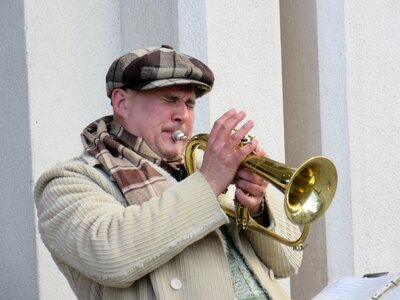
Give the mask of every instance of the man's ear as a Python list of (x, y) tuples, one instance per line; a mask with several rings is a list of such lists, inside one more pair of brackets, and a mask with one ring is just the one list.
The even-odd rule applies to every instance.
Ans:
[(118, 88), (113, 90), (111, 96), (111, 100), (114, 112), (114, 115), (119, 119), (125, 120), (127, 111), (126, 92), (123, 90)]

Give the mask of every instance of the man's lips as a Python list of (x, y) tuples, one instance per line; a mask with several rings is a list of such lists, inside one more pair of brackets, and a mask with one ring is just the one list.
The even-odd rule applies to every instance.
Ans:
[(179, 134), (182, 135), (186, 138), (185, 134), (184, 133), (181, 129), (177, 128), (179, 129), (172, 129), (164, 130), (163, 133), (165, 133), (168, 137), (168, 139), (170, 139), (175, 143), (186, 140), (182, 139), (179, 135), (178, 139), (176, 133), (179, 132), (181, 133)]

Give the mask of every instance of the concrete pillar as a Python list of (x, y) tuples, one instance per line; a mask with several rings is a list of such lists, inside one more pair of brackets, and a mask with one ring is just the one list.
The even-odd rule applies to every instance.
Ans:
[[(21, 113), (29, 107), (24, 118), (29, 130), (13, 130), (13, 144), (21, 143), (14, 149), (23, 149), (29, 151), (31, 162), (24, 167), (15, 169), (15, 177), (32, 177), (25, 185), (16, 180), (8, 187), (19, 192), (22, 186), (26, 186), (32, 194), (33, 184), (44, 171), (58, 162), (67, 160), (80, 154), (82, 150), (80, 134), (83, 128), (93, 120), (103, 115), (112, 113), (110, 103), (105, 93), (105, 74), (112, 61), (120, 52), (120, 36), (119, 3), (114, 1), (83, 1), (76, 0), (64, 2), (32, 1), (26, 0), (20, 18), (25, 17), (25, 27), (21, 26), (20, 31), (25, 30), (26, 48), (21, 48), (22, 53), (26, 52), (26, 85), (28, 89), (18, 102)], [(29, 239), (23, 241), (31, 255), (27, 255), (34, 263), (37, 259), (37, 270), (25, 266), (27, 272), (33, 271), (38, 284), (39, 299), (75, 299), (67, 282), (55, 265), (37, 234), (37, 254), (30, 250)], [(19, 197), (25, 202), (24, 209), (30, 208), (31, 220), (20, 220), (24, 224), (34, 231), (33, 216), (37, 214), (33, 207), (33, 198), (31, 194), (25, 197)], [(10, 160), (16, 156), (11, 150), (7, 155)], [(21, 294), (19, 299), (34, 299), (34, 296), (23, 297)], [(13, 114), (13, 122), (22, 122)], [(25, 89), (15, 89), (19, 94)], [(19, 287), (24, 286), (16, 280)], [(23, 138), (25, 143), (18, 142)], [(17, 98), (11, 95), (7, 98)], [(17, 154), (17, 159), (23, 157)]]
[[(299, 2), (280, 0), (281, 22), (283, 95), (284, 101), (286, 162), (294, 168), (310, 157), (321, 154), (321, 128), (319, 78), (317, 20), (316, 4), (314, 0), (309, 0)], [(324, 218), (320, 218), (313, 226), (307, 242), (308, 246), (304, 252), (303, 262), (298, 275), (292, 277), (291, 283), (292, 287), (292, 298), (297, 299), (311, 299), (327, 282), (325, 227)]]
[(327, 265), (328, 283), (347, 275), (353, 275), (354, 267), (352, 226), (351, 175), (350, 169), (348, 119), (346, 72), (346, 45), (345, 34), (344, 1), (317, 1), (317, 8), (319, 77), (321, 124), (321, 152), (333, 160), (338, 170), (338, 186), (334, 201), (326, 214)]
[(1, 2), (0, 17), (0, 69), (2, 73), (0, 83), (1, 98), (0, 119), (0, 138), (1, 142), (0, 153), (0, 183), (1, 201), (0, 218), (1, 222), (0, 231), (0, 299), (38, 299), (37, 261), (35, 239), (35, 215), (32, 198), (32, 169), (30, 119), (30, 115), (28, 95), (28, 75), (26, 51), (26, 42), (24, 12), (24, 1), (18, 0), (5, 0)]

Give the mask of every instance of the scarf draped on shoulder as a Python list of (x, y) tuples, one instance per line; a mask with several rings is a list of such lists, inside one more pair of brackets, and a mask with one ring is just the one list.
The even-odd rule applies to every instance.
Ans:
[(143, 139), (130, 134), (126, 130), (113, 120), (113, 116), (106, 116), (93, 122), (86, 127), (81, 134), (82, 143), (87, 153), (97, 159), (103, 167), (115, 181), (129, 204), (130, 205), (141, 204), (156, 196), (160, 196), (163, 191), (170, 185), (167, 181), (166, 177), (159, 173), (150, 162), (151, 162), (170, 172), (178, 169), (182, 165), (183, 157), (176, 161), (166, 161), (161, 158), (148, 147)]

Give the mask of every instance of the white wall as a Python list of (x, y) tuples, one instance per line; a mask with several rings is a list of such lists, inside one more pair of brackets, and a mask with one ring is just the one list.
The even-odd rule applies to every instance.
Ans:
[(346, 52), (346, 74), (348, 118), (350, 171), (354, 253), (354, 271), (357, 276), (369, 272), (378, 272), (383, 271), (400, 272), (400, 257), (398, 253), (400, 248), (398, 217), (400, 202), (398, 178), (400, 174), (400, 117), (400, 42), (399, 38), (400, 24), (400, 1), (366, 1), (344, 1)]
[(279, 8), (279, 1), (214, 1), (210, 0), (206, 2), (208, 54), (209, 64), (216, 74), (216, 81), (214, 90), (210, 95), (210, 116), (211, 122), (215, 121), (220, 115), (231, 108), (247, 111), (248, 119), (253, 119), (256, 125), (252, 133), (259, 138), (261, 146), (265, 148), (271, 158), (282, 161), (284, 156), (283, 112), (282, 97), (281, 62), (280, 45)]

